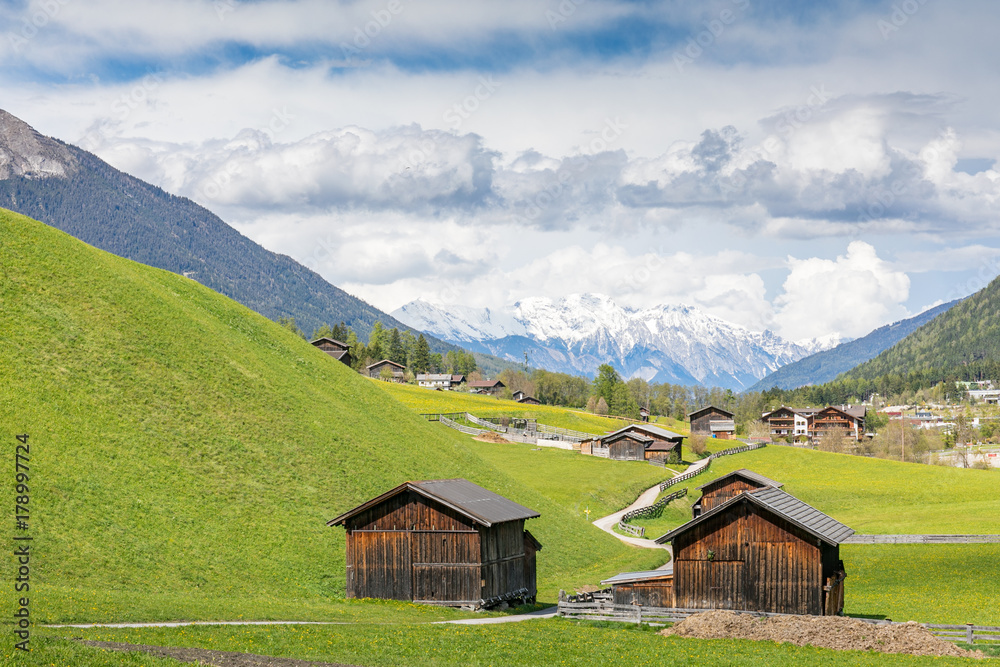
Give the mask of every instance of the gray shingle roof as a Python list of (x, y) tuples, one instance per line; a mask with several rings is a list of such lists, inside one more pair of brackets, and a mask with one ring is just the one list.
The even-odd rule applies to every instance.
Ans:
[(662, 569), (650, 571), (626, 572), (614, 576), (601, 582), (602, 585), (609, 585), (656, 579), (668, 576), (673, 576), (673, 565), (671, 564)]
[(499, 523), (540, 517), (539, 513), (518, 504), (506, 498), (464, 479), (448, 479), (408, 482), (362, 504), (327, 522), (328, 526), (344, 524), (349, 518), (383, 502), (388, 499), (405, 491), (410, 490), (441, 503), (487, 527)]
[(748, 493), (748, 495), (777, 514), (786, 518), (790, 521), (832, 544), (838, 544), (855, 532), (850, 528), (782, 490), (772, 487), (766, 487)]
[(684, 436), (656, 426), (640, 423), (638, 424), (631, 424), (626, 426), (611, 433), (604, 437), (614, 436), (629, 430), (637, 430), (644, 433), (667, 439), (682, 439)]
[(539, 513), (531, 510), (465, 479), (450, 479), (413, 482), (411, 484), (424, 492), (429, 496), (454, 507), (488, 526), (496, 523), (540, 517)]
[(832, 545), (837, 545), (856, 531), (850, 528), (782, 490), (770, 486), (748, 492), (742, 493), (655, 540), (658, 544), (663, 544), (674, 539), (677, 535), (713, 516), (722, 512), (727, 508), (735, 504), (746, 500), (764, 508)]
[(721, 480), (733, 476), (740, 476), (744, 478), (758, 483), (764, 486), (772, 486), (780, 489), (783, 484), (747, 469), (739, 469), (716, 478), (696, 488), (700, 490)]

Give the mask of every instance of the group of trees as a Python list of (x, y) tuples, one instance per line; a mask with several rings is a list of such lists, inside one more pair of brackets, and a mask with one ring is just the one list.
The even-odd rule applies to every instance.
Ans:
[[(314, 330), (311, 339), (327, 337), (346, 343), (349, 347), (352, 359), (352, 367), (359, 371), (376, 362), (387, 359), (406, 366), (411, 373), (445, 373), (472, 376), (478, 371), (474, 354), (463, 351), (449, 350), (444, 355), (432, 352), (424, 334), (415, 335), (409, 330), (401, 332), (396, 328), (386, 329), (381, 322), (375, 322), (367, 343), (361, 342), (355, 332), (342, 322), (333, 326), (325, 324)], [(278, 323), (305, 339), (306, 335), (297, 325), (293, 317), (279, 318)]]

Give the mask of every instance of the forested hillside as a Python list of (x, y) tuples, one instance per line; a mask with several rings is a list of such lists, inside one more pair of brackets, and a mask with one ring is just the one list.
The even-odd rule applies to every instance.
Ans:
[(861, 338), (841, 344), (834, 348), (817, 353), (783, 367), (763, 379), (747, 391), (761, 391), (776, 387), (783, 389), (792, 389), (807, 385), (825, 383), (871, 359), (900, 341), (917, 329), (951, 308), (959, 302), (953, 301), (930, 309), (914, 317), (881, 327)]

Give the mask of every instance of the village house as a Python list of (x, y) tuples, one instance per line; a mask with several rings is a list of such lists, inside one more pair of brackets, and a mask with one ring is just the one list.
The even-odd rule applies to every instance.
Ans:
[(691, 436), (702, 435), (709, 437), (715, 437), (721, 439), (732, 439), (735, 435), (735, 422), (733, 413), (717, 407), (710, 405), (693, 412), (687, 416), (690, 422)]
[(524, 392), (520, 390), (513, 392), (512, 397), (513, 400), (519, 403), (526, 404), (539, 405), (540, 401), (533, 397), (528, 395)]
[(439, 605), (487, 608), (503, 602), (533, 601), (536, 595), (536, 554), (542, 546), (524, 527), (525, 520), (540, 517), (538, 513), (464, 479), (405, 482), (327, 522), (328, 526), (343, 526), (346, 530), (346, 593), (348, 598), (376, 598), (412, 601)]
[(417, 384), (422, 387), (436, 389), (451, 390), (465, 380), (463, 375), (421, 373), (416, 375)]
[[(674, 607), (690, 609), (727, 609), (791, 614), (836, 615), (843, 610), (845, 570), (839, 555), (839, 544), (855, 531), (776, 487), (765, 478), (742, 471), (741, 475), (723, 477), (706, 484), (711, 496), (702, 498), (702, 511), (693, 520), (656, 539), (659, 544), (672, 543)], [(738, 484), (750, 481), (749, 487), (762, 482), (766, 485), (732, 494)], [(718, 491), (716, 505), (711, 498), (712, 489)]]
[(471, 381), (466, 384), (469, 390), (475, 393), (496, 395), (501, 389), (505, 388), (505, 386), (500, 380), (481, 380), (477, 381)]
[(403, 382), (406, 369), (404, 365), (386, 359), (380, 361), (367, 366), (366, 370), (369, 377), (379, 379), (387, 379), (397, 382)]
[(783, 406), (778, 409), (763, 415), (760, 420), (769, 426), (771, 437), (775, 439), (783, 438), (794, 439), (816, 439), (835, 429), (840, 429), (858, 441), (864, 436), (866, 410), (865, 406), (829, 406), (825, 408), (791, 408)]
[(322, 350), (332, 357), (348, 366), (352, 364), (352, 358), (347, 344), (332, 338), (323, 337), (312, 341), (311, 344)]

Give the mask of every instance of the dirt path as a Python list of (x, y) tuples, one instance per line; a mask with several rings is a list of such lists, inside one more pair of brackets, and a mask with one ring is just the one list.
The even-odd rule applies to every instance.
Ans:
[[(652, 540), (627, 536), (615, 532), (614, 528), (625, 514), (631, 510), (652, 505), (661, 491), (658, 484), (642, 493), (636, 501), (620, 511), (593, 521), (594, 525), (624, 542), (639, 547), (670, 550), (669, 545), (659, 545)], [(686, 472), (696, 471), (710, 464), (709, 459), (702, 459), (691, 465)]]

